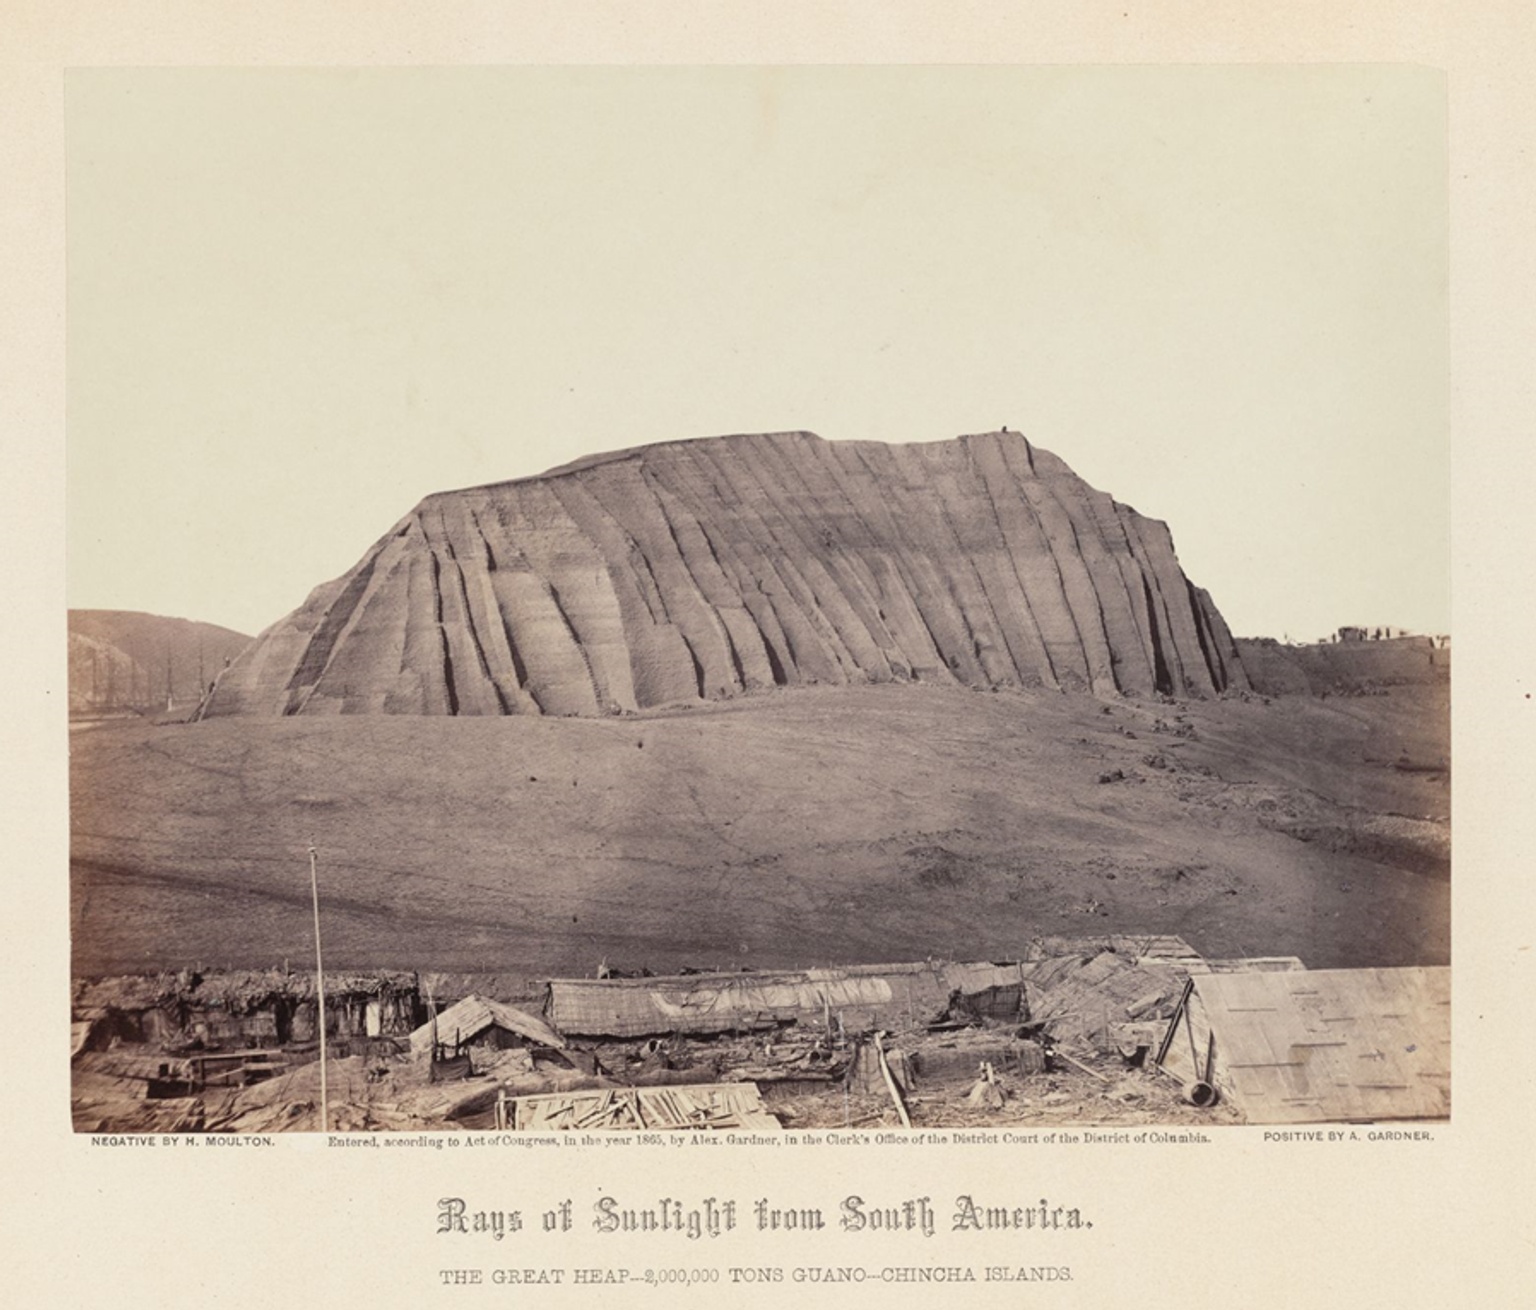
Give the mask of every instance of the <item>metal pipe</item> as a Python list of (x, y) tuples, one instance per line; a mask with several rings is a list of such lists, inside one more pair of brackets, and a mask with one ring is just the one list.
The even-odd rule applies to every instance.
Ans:
[(1198, 1108), (1208, 1108), (1214, 1105), (1220, 1097), (1218, 1091), (1212, 1084), (1202, 1080), (1197, 1080), (1186, 1085), (1184, 1089), (1184, 1099), (1190, 1104)]

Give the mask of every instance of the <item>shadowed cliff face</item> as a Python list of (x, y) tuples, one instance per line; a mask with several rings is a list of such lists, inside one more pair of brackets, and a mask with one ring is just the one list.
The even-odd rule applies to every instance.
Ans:
[(792, 684), (909, 681), (1197, 696), (1248, 685), (1229, 631), (1207, 594), (1189, 584), (1178, 564), (1168, 529), (1089, 487), (1058, 459), (1016, 434), (986, 434), (929, 444), (828, 443), (808, 433), (790, 433), (669, 443), (589, 459), (539, 477), (430, 496), (342, 578), (316, 589), (302, 607), (264, 633), (221, 677), (205, 715), (331, 713), (596, 715)]

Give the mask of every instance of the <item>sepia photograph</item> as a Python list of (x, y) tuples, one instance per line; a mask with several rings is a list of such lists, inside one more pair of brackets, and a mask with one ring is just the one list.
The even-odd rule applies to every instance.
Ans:
[(70, 1117), (80, 1134), (889, 1131), (1443, 1123), (1451, 1117), (1449, 274), (1445, 81), (1431, 68), (1347, 67), (70, 69), (67, 84)]
[(0, 1136), (11, 1300), (34, 1305), (698, 1305), (1189, 1305), (1498, 1305), (1531, 1276), (1522, 998), (1533, 988), (1530, 771), (1528, 370), (1532, 317), (1529, 16), (1514, 4), (1138, 7), (870, 4), (517, 4), (20, 4), (0, 64), (0, 239), (5, 646), (6, 993), (17, 1027)]

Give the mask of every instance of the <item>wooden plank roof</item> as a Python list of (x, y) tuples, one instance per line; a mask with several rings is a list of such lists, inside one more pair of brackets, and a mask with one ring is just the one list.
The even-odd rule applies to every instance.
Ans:
[(1170, 1049), (1170, 1068), (1188, 1060), (1186, 1045), (1203, 1059), (1209, 1035), (1214, 1035), (1215, 1073), (1222, 1088), (1254, 1123), (1335, 1122), (1446, 1118), (1450, 1108), (1450, 971), (1446, 968), (1399, 968), (1202, 974), (1191, 978), (1197, 1005), (1177, 1021), (1186, 1024), (1188, 1042), (1176, 1034)]
[[(454, 1004), (437, 1015), (436, 1024), (438, 1040), (446, 1043), (469, 1042), (489, 1027), (496, 1026), (518, 1034), (535, 1044), (556, 1048), (564, 1048), (563, 1038), (539, 1018), (503, 1003), (473, 995)], [(432, 1025), (430, 1021), (410, 1034), (413, 1052), (424, 1052), (430, 1048), (432, 1040)]]

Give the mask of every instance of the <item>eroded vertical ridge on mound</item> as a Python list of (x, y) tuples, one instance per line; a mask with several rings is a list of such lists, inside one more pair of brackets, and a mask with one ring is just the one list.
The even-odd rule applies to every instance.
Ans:
[(784, 433), (675, 442), (594, 457), (538, 477), (429, 496), (341, 578), (317, 588), (302, 607), (264, 633), (220, 678), (205, 714), (381, 713), (594, 715), (791, 684), (906, 681), (1201, 695), (1248, 685), (1230, 633), (1209, 596), (1183, 576), (1168, 529), (1087, 485), (1059, 459), (1014, 433), (988, 433), (928, 444), (829, 443), (809, 433)]

